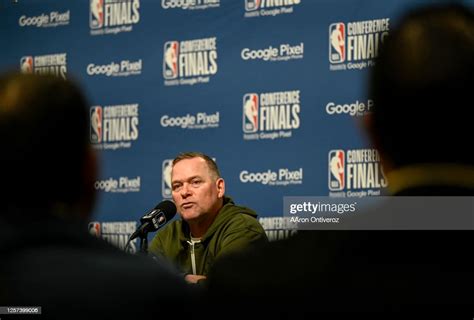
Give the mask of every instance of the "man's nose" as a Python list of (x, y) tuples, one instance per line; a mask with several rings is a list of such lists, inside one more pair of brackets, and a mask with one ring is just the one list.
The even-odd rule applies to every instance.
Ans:
[(188, 197), (191, 194), (190, 191), (189, 185), (185, 183), (185, 185), (184, 183), (181, 189), (181, 196), (184, 198)]

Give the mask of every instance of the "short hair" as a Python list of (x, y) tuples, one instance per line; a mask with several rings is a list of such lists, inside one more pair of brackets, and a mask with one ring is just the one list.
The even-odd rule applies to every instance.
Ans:
[(75, 204), (81, 198), (83, 169), (88, 143), (89, 122), (86, 101), (79, 88), (73, 82), (50, 75), (22, 74), (15, 72), (0, 76), (0, 145), (2, 149), (0, 164), (2, 183), (8, 187), (2, 197), (8, 206), (32, 206), (36, 208), (43, 208), (58, 204)]
[(220, 172), (216, 163), (212, 158), (205, 154), (200, 152), (183, 152), (185, 153), (181, 153), (177, 156), (175, 158), (172, 163), (173, 168), (175, 164), (182, 160), (187, 159), (199, 158), (204, 159), (207, 165), (212, 177), (217, 180), (218, 178), (222, 178)]
[(472, 86), (474, 82), (474, 18), (472, 10), (460, 5), (444, 5), (422, 8), (411, 12), (402, 19), (398, 27), (393, 30), (383, 43), (380, 54), (372, 71), (369, 86), (369, 93), (375, 103), (373, 110), (373, 134), (378, 143), (379, 148), (396, 167), (408, 164), (433, 162), (472, 163), (472, 158), (462, 151), (471, 144), (472, 130), (470, 111), (472, 103)]

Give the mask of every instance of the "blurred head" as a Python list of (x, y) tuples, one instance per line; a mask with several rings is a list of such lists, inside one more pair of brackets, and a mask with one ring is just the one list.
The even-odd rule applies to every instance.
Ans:
[(473, 164), (473, 158), (467, 155), (472, 135), (470, 111), (472, 107), (472, 89), (474, 81), (474, 13), (465, 7), (449, 5), (422, 9), (415, 11), (404, 17), (398, 27), (393, 30), (383, 45), (370, 79), (370, 95), (376, 103), (368, 122), (371, 138), (390, 167), (394, 168), (410, 164), (439, 162)]
[(192, 223), (197, 223), (203, 220), (212, 219), (219, 211), (223, 205), (223, 199), (225, 191), (225, 185), (224, 181), (221, 177), (216, 164), (210, 157), (201, 153), (192, 152), (180, 154), (174, 159), (171, 173), (172, 191), (173, 199), (177, 206), (182, 218), (186, 221)]
[[(72, 208), (81, 210), (81, 214), (89, 213), (93, 202), (93, 183), (95, 179), (95, 162), (88, 141), (88, 121), (87, 104), (78, 87), (71, 82), (49, 75), (41, 75), (10, 73), (0, 77), (0, 143), (2, 150), (0, 165), (4, 193), (2, 197), (5, 201), (7, 207), (27, 207), (33, 209), (50, 209), (63, 207), (72, 212)], [(42, 210), (35, 210), (32, 214), (36, 215)]]

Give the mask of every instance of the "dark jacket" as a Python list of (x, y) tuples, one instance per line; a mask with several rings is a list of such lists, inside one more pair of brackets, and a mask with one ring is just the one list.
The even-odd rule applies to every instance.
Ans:
[[(400, 313), (404, 317), (409, 315), (427, 318), (436, 315), (452, 319), (473, 317), (474, 297), (472, 290), (474, 283), (474, 266), (471, 252), (474, 234), (472, 230), (380, 230), (366, 231), (362, 230), (342, 231), (299, 231), (297, 235), (287, 240), (273, 242), (261, 248), (244, 253), (230, 256), (217, 262), (209, 274), (208, 285), (211, 300), (224, 309), (236, 305), (246, 304), (247, 308), (253, 303), (257, 313), (270, 317), (297, 318), (308, 315), (315, 318), (314, 313), (344, 313), (361, 312)], [(474, 188), (453, 185), (435, 186), (426, 185), (403, 190), (400, 194), (416, 196), (437, 195), (474, 195)], [(446, 212), (447, 219), (452, 212)]]
[[(168, 308), (174, 304), (191, 305), (193, 294), (183, 279), (170, 269), (147, 257), (128, 254), (88, 234), (86, 225), (68, 222), (52, 217), (25, 217), (18, 219), (5, 219), (0, 216), (0, 306), (36, 306), (42, 307), (41, 319), (114, 319), (118, 317), (128, 319), (152, 319), (156, 317), (156, 311)], [(14, 213), (18, 218), (21, 214)]]
[(268, 242), (265, 232), (260, 224), (256, 219), (257, 215), (254, 211), (248, 208), (235, 205), (231, 198), (225, 197), (223, 206), (217, 215), (215, 220), (207, 231), (202, 237), (200, 242), (193, 245), (191, 242), (189, 225), (184, 221), (178, 220), (173, 222), (157, 234), (151, 243), (149, 250), (153, 254), (166, 257), (173, 263), (184, 273), (193, 273), (192, 260), (192, 252), (194, 249), (195, 264), (196, 274), (202, 275), (206, 275), (216, 260), (222, 256), (231, 252), (239, 251), (255, 244), (264, 243)]

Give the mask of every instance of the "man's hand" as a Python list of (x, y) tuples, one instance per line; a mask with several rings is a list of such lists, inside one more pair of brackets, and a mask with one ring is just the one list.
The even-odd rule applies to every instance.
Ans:
[(195, 284), (200, 280), (207, 279), (207, 277), (202, 275), (195, 275), (189, 274), (185, 276), (185, 281), (188, 283)]

